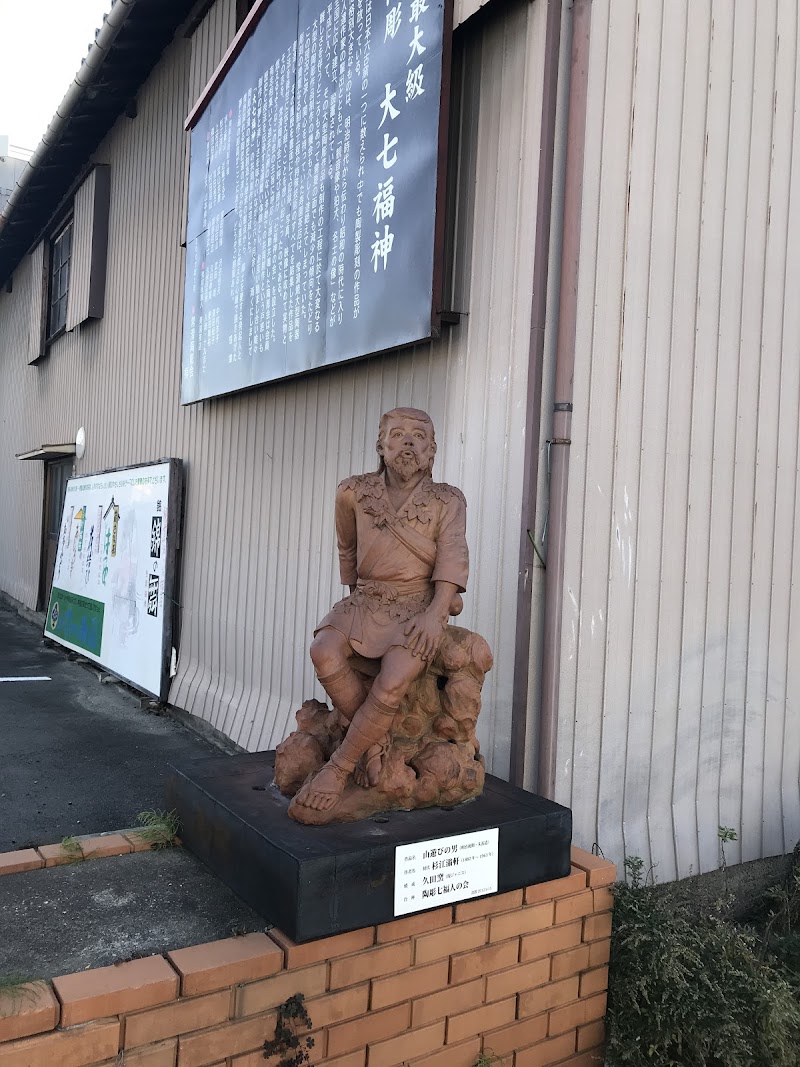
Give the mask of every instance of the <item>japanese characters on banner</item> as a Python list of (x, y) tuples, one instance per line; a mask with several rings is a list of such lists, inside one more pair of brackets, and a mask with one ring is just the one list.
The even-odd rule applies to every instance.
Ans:
[(165, 699), (172, 637), (172, 566), (178, 533), (178, 507), (171, 502), (180, 500), (181, 464), (177, 459), (68, 480), (44, 635), (92, 660), (144, 691)]
[(186, 403), (421, 340), (432, 335), (434, 254), (444, 33), (444, 0), (272, 0), (192, 131), (183, 345), (182, 400)]

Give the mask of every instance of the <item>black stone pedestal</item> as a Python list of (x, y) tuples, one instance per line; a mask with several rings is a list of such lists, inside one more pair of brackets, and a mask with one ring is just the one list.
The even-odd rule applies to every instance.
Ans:
[(394, 920), (395, 847), (401, 845), (497, 827), (499, 831), (498, 893), (569, 875), (572, 813), (568, 809), (487, 775), (483, 796), (449, 811), (438, 808), (381, 814), (365, 821), (320, 827), (302, 826), (287, 817), (288, 800), (272, 785), (274, 752), (205, 758), (171, 773), (167, 788), (169, 806), (178, 810), (183, 844), (208, 865), (217, 876), (266, 919), (298, 943)]

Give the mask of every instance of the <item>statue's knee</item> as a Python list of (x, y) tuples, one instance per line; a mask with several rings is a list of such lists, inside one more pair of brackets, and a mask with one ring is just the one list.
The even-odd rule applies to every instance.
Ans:
[(399, 705), (405, 696), (409, 688), (424, 671), (425, 665), (419, 660), (415, 658), (410, 663), (399, 663), (395, 660), (389, 664), (384, 663), (384, 666), (372, 690), (386, 703), (393, 706)]
[(311, 644), (310, 651), (312, 662), (318, 675), (322, 677), (333, 673), (341, 667), (344, 659), (342, 644), (336, 631), (322, 630), (316, 635)]
[(330, 653), (328, 647), (328, 643), (321, 632), (315, 636), (310, 646), (310, 655), (314, 666), (318, 673), (325, 674), (324, 668), (327, 664), (330, 657)]

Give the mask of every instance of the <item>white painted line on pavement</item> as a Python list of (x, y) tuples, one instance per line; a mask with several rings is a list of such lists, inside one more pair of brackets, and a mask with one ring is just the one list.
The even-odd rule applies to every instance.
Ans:
[(0, 677), (0, 683), (7, 682), (18, 682), (41, 681), (48, 681), (52, 679), (48, 676), (21, 676), (19, 677)]

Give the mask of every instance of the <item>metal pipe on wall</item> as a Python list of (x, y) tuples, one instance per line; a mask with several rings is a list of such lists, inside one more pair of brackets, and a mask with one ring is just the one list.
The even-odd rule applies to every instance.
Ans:
[(539, 747), (537, 792), (548, 797), (554, 796), (556, 771), (555, 765), (559, 700), (564, 567), (575, 354), (582, 190), (584, 169), (585, 137), (591, 21), (591, 0), (574, 0), (564, 192), (564, 211), (552, 434), (550, 442), (550, 468), (547, 559), (543, 632), (543, 658), (539, 728)]
[(537, 203), (528, 364), (528, 383), (526, 403), (526, 443), (522, 495), (513, 688), (509, 779), (514, 785), (523, 786), (526, 757), (527, 718), (534, 554), (533, 537), (537, 499), (538, 453), (541, 416), (542, 372), (546, 319), (552, 207), (553, 173), (562, 13), (562, 0), (548, 0), (546, 19)]

